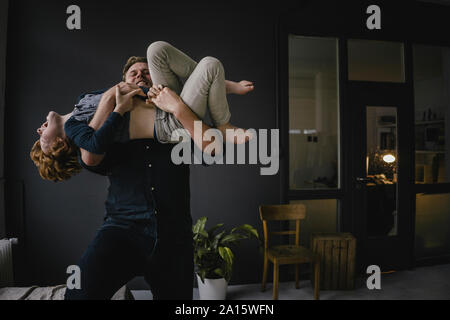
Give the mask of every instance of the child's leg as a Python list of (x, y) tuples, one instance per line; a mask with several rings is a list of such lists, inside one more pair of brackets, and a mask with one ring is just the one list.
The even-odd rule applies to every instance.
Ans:
[(180, 94), (182, 87), (181, 79), (189, 77), (195, 68), (197, 64), (194, 60), (179, 50), (168, 43), (163, 41), (157, 41), (150, 45), (147, 50), (147, 57), (150, 74), (153, 84), (162, 85), (171, 89), (178, 94)]
[(215, 126), (219, 126), (228, 123), (231, 116), (226, 96), (225, 80), (223, 67), (218, 59), (211, 57), (204, 57), (198, 64), (186, 82), (180, 95), (183, 100), (197, 115), (200, 119), (204, 119), (206, 113), (206, 109), (209, 107), (212, 119)]
[[(220, 130), (226, 138), (226, 129), (238, 129), (229, 123), (231, 116), (226, 96), (225, 77), (225, 72), (221, 63), (218, 59), (211, 57), (204, 57), (198, 64), (186, 82), (180, 96), (183, 100), (199, 118), (203, 120), (206, 114), (206, 110), (208, 107), (215, 126)], [(231, 137), (229, 142), (242, 143), (249, 140), (251, 136), (245, 135), (244, 130), (235, 131), (236, 137)]]

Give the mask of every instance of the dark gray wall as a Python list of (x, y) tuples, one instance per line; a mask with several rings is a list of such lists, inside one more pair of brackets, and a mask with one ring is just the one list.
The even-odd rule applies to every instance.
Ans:
[(5, 79), (6, 75), (5, 70), (7, 35), (8, 6), (9, 1), (4, 1), (0, 2), (0, 239), (6, 236), (5, 219), (4, 188), (4, 118), (4, 113)]
[[(37, 1), (15, 0), (10, 5), (9, 41), (7, 67), (8, 76), (6, 124), (8, 196), (8, 215), (15, 225), (10, 228), (24, 229), (25, 242), (24, 261), (17, 269), (19, 283), (46, 285), (65, 283), (67, 266), (76, 263), (101, 223), (104, 213), (104, 202), (108, 183), (106, 178), (85, 171), (69, 181), (57, 184), (42, 180), (29, 157), (30, 148), (37, 138), (36, 130), (51, 109), (61, 113), (70, 112), (77, 96), (82, 92), (110, 86), (120, 81), (122, 66), (129, 55), (144, 55), (148, 44), (157, 40), (168, 41), (196, 59), (208, 55), (218, 57), (224, 64), (227, 78), (231, 80), (249, 79), (255, 82), (256, 90), (247, 96), (234, 96), (229, 98), (232, 115), (232, 123), (238, 126), (257, 128), (276, 128), (275, 69), (275, 28), (277, 14), (269, 7), (262, 7), (260, 1), (244, 4), (235, 1), (221, 2), (206, 2), (186, 1), (175, 4), (171, 1), (136, 1), (132, 2), (100, 1)], [(194, 221), (201, 216), (209, 216), (209, 224), (223, 222), (230, 227), (245, 223), (251, 224), (261, 229), (257, 208), (262, 203), (279, 203), (279, 176), (259, 176), (259, 166), (233, 165), (205, 167), (191, 166), (191, 210)], [(257, 283), (261, 279), (262, 261), (255, 242), (246, 242), (236, 252), (236, 262), (232, 283)], [(82, 31), (70, 31), (66, 29), (66, 8), (73, 3), (82, 8)]]

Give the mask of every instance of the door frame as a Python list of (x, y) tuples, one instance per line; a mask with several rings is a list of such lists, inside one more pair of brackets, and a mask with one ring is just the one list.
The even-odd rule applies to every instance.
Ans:
[(5, 198), (5, 174), (4, 170), (5, 164), (5, 151), (4, 153), (5, 145), (4, 135), (5, 129), (5, 99), (6, 77), (6, 61), (7, 39), (8, 12), (9, 0), (0, 1), (0, 239), (6, 236)]

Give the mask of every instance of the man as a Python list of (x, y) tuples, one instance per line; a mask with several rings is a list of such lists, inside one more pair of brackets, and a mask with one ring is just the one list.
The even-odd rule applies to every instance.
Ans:
[[(159, 144), (153, 139), (140, 139), (121, 144), (115, 144), (109, 148), (106, 156), (90, 153), (84, 158), (91, 169), (108, 174), (110, 181), (109, 195), (106, 203), (107, 219), (84, 254), (79, 263), (82, 278), (81, 289), (66, 290), (66, 299), (102, 299), (109, 298), (122, 286), (137, 275), (143, 275), (150, 286), (155, 299), (192, 299), (193, 275), (192, 219), (190, 213), (189, 167), (185, 165), (179, 166), (174, 165), (171, 160), (172, 144)], [(115, 103), (115, 98), (123, 99), (123, 104), (117, 103), (115, 109), (131, 104), (132, 96), (122, 94), (118, 88), (107, 90), (103, 96), (99, 108), (90, 125), (95, 130), (104, 121), (106, 125), (112, 117), (115, 126), (124, 120), (120, 112), (114, 112), (108, 116), (108, 112)], [(170, 91), (160, 92), (159, 99), (165, 101), (159, 107), (166, 107), (166, 111), (174, 114), (193, 136), (193, 122), (198, 119), (187, 106)], [(151, 82), (146, 64), (142, 62), (135, 62), (124, 72), (125, 81), (137, 85), (149, 87)], [(135, 99), (133, 107), (137, 108)], [(137, 101), (137, 105), (145, 102)]]

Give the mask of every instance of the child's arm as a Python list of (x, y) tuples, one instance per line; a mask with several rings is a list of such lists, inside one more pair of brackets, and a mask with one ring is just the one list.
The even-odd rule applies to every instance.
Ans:
[[(100, 101), (95, 114), (93, 118), (89, 124), (89, 126), (84, 123), (80, 123), (74, 122), (74, 119), (70, 119), (66, 127), (66, 133), (71, 140), (76, 140), (78, 135), (79, 134), (84, 134), (79, 131), (85, 129), (83, 130), (89, 131), (89, 129), (98, 130), (106, 121), (108, 117), (114, 109), (115, 105), (115, 86), (103, 93), (102, 98)], [(76, 145), (80, 147), (81, 158), (84, 163), (89, 166), (95, 166), (99, 165), (102, 161), (105, 155), (103, 154), (98, 154), (88, 151), (89, 147), (87, 146), (81, 146), (79, 141)]]
[[(65, 125), (65, 130), (67, 137), (73, 141), (80, 149), (82, 161), (89, 166), (96, 166), (102, 161), (108, 148), (114, 141), (115, 133), (123, 120), (123, 114), (132, 110), (133, 106), (132, 97), (140, 93), (141, 89), (137, 89), (124, 95), (120, 91), (119, 86), (115, 86), (115, 101), (117, 101), (112, 113), (106, 114), (107, 118), (99, 129), (95, 130), (91, 125), (78, 121), (73, 118), (69, 119)], [(108, 112), (108, 105), (99, 106), (101, 115), (104, 116), (104, 113)]]
[[(104, 123), (110, 114), (114, 109), (116, 105), (116, 86), (115, 86), (104, 92), (99, 104), (96, 113), (88, 125), (95, 130), (98, 130)], [(118, 83), (121, 93), (127, 94), (135, 90), (139, 89), (138, 85), (128, 84), (124, 82)], [(138, 94), (146, 98), (147, 96), (142, 92), (138, 92)]]
[[(203, 140), (203, 133), (207, 130), (211, 128), (198, 118), (188, 106), (182, 102), (174, 108), (177, 108), (174, 112), (175, 117), (178, 119), (183, 126), (190, 134), (195, 144), (203, 151), (204, 151), (206, 147), (212, 144), (216, 145), (216, 150), (220, 150), (221, 142), (217, 141), (207, 141)], [(194, 126), (195, 121), (201, 121), (202, 127), (201, 136), (195, 135)]]

